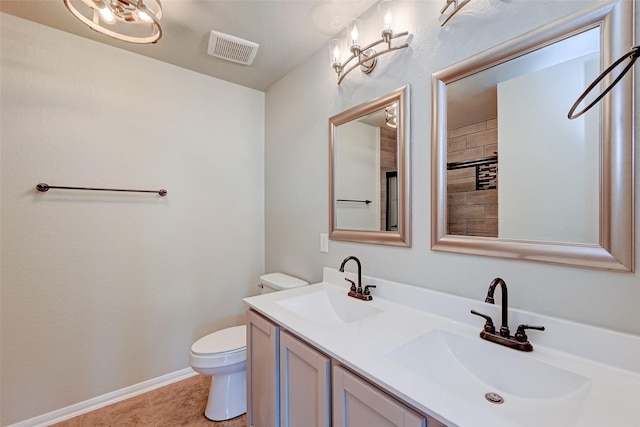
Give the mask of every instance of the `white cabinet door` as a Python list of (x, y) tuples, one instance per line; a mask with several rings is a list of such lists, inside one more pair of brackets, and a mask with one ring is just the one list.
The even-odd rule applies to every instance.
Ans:
[(264, 318), (250, 309), (247, 313), (247, 421), (249, 427), (280, 427), (279, 412), (279, 382), (278, 371), (279, 355), (278, 351), (279, 341), (279, 327)]
[(330, 369), (331, 363), (330, 359), (285, 331), (280, 331), (280, 367), (281, 427), (330, 427)]
[(426, 418), (418, 414), (340, 366), (333, 366), (333, 427), (426, 427)]

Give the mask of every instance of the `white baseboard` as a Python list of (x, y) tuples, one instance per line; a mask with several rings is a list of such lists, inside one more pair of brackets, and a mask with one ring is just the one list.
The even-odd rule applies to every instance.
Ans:
[(118, 390), (57, 410), (23, 421), (13, 424), (6, 427), (45, 427), (112, 404), (152, 390), (190, 377), (198, 374), (192, 368), (186, 368), (185, 369), (171, 373)]

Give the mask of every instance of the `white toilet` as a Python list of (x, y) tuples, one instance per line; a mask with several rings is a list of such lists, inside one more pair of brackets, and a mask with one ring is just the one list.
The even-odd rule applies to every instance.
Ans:
[[(189, 361), (191, 367), (200, 374), (213, 376), (209, 393), (205, 414), (208, 419), (215, 421), (221, 421), (234, 418), (246, 412), (246, 325), (241, 325), (219, 330), (201, 338), (192, 345)], [(308, 285), (308, 282), (299, 279), (282, 273), (270, 273), (260, 277), (261, 294)]]

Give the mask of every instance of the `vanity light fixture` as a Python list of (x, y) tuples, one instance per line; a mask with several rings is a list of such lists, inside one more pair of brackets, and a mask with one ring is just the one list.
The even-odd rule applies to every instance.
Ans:
[[(361, 41), (362, 33), (362, 24), (359, 19), (355, 19), (347, 26), (347, 39), (346, 43), (350, 56), (343, 62), (341, 62), (341, 41), (338, 39), (331, 40), (329, 48), (330, 52), (330, 64), (338, 76), (338, 84), (340, 84), (346, 75), (359, 66), (363, 73), (368, 74), (374, 70), (377, 64), (377, 57), (390, 52), (408, 47), (408, 42), (398, 46), (392, 46), (391, 40), (401, 37), (408, 36), (408, 31), (396, 34), (395, 35), (391, 27), (393, 17), (392, 0), (382, 0), (378, 6), (382, 28), (381, 35), (381, 39), (367, 45), (363, 47)], [(386, 43), (386, 48), (378, 53), (372, 48), (382, 43)], [(358, 61), (347, 69), (347, 66), (354, 60)]]
[(137, 44), (155, 43), (162, 37), (162, 30), (159, 22), (162, 16), (162, 7), (159, 0), (63, 0), (68, 10), (77, 18), (92, 29), (96, 31), (117, 39)]
[(395, 103), (385, 108), (385, 122), (386, 126), (391, 127), (389, 128), (396, 129), (397, 127), (397, 103)]

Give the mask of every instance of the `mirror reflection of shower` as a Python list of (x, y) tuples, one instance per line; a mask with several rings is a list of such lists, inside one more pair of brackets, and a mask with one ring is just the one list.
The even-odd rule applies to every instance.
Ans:
[(397, 175), (397, 171), (386, 172), (386, 205), (385, 230), (388, 231), (398, 231), (398, 206)]

